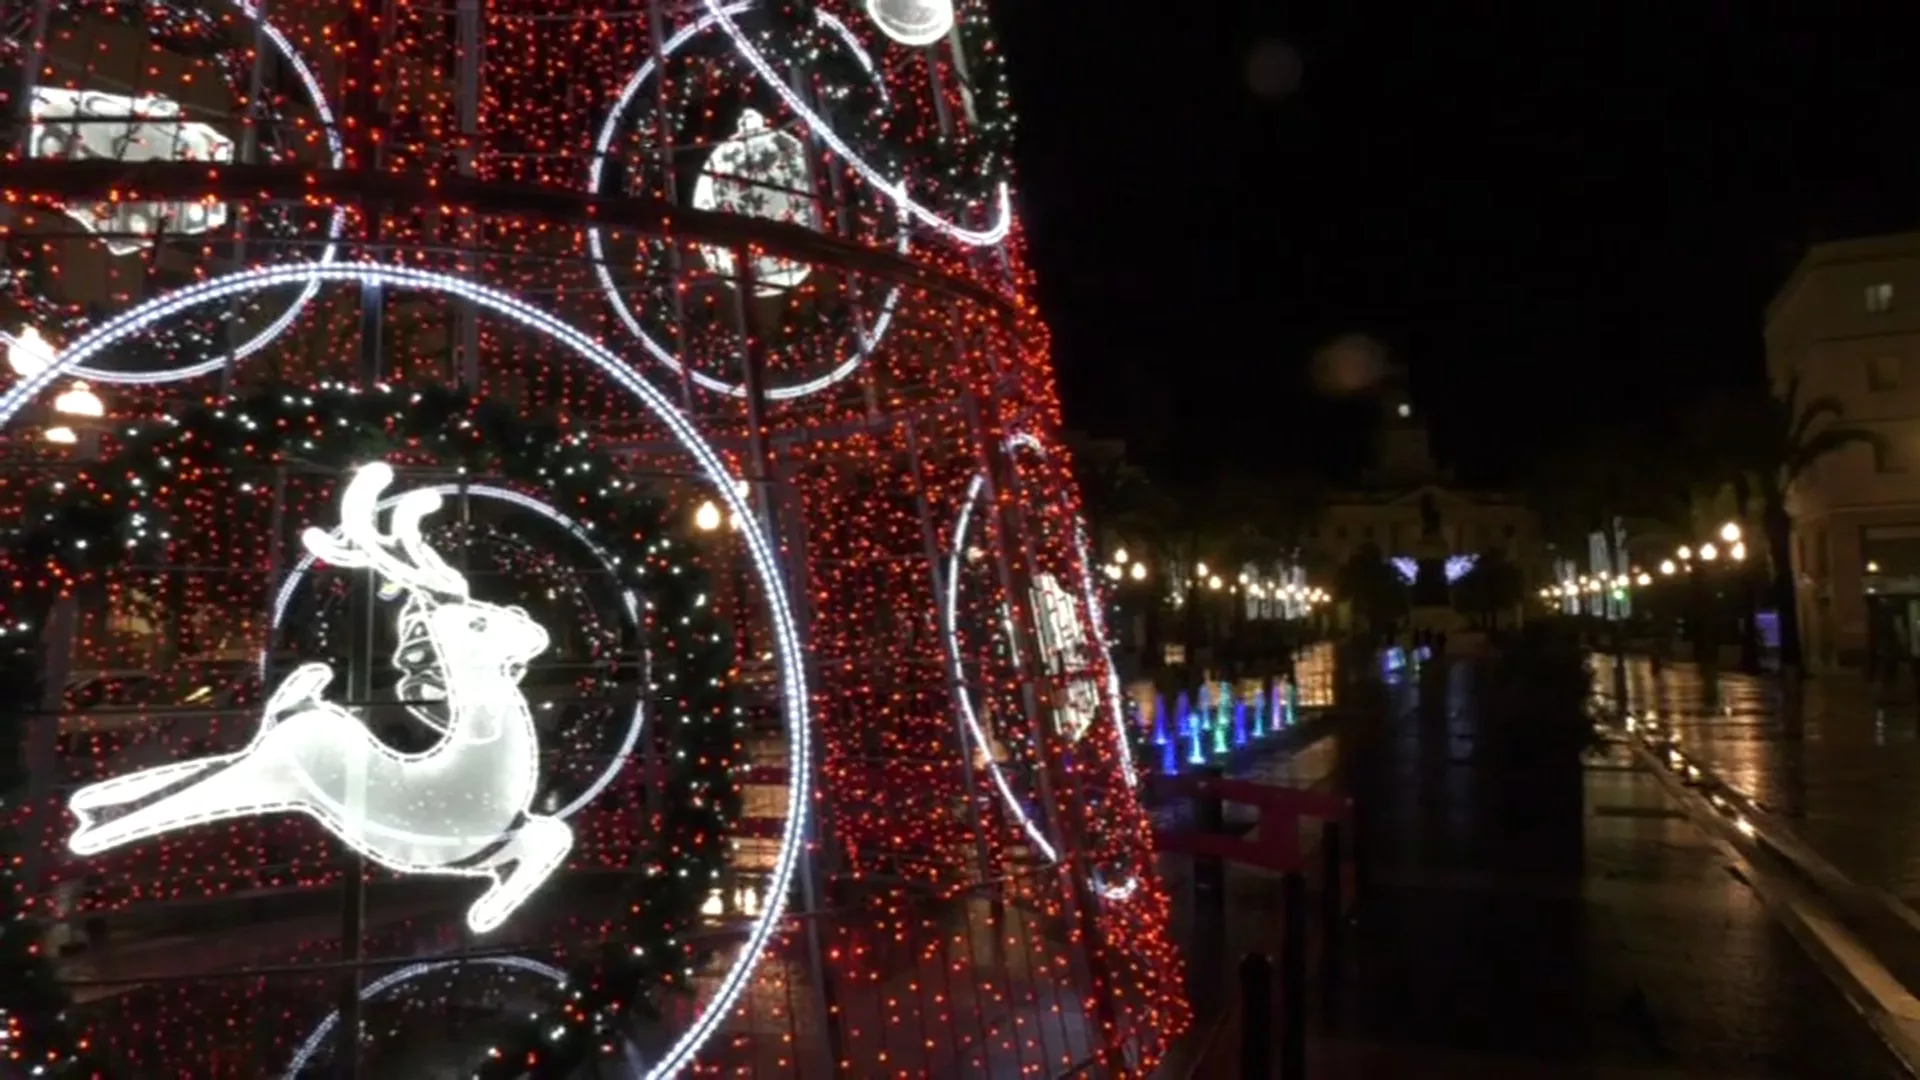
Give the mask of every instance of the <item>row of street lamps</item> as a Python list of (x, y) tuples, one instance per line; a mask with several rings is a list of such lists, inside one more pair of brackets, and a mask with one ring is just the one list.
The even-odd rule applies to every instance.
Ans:
[[(1710, 540), (1695, 546), (1680, 545), (1671, 557), (1662, 560), (1658, 567), (1659, 574), (1664, 577), (1693, 572), (1696, 563), (1711, 564), (1724, 560), (1727, 564), (1743, 564), (1748, 554), (1741, 525), (1729, 520), (1718, 529), (1718, 542)], [(1601, 592), (1651, 586), (1654, 576), (1635, 567), (1632, 571), (1611, 573), (1603, 570), (1591, 575), (1539, 590), (1539, 598), (1550, 603)]]

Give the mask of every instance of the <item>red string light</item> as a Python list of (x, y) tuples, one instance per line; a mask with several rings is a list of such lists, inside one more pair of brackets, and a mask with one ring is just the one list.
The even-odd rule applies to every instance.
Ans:
[[(324, 91), (358, 187), (336, 183), (320, 108), (277, 58), (255, 79), (260, 33), (237, 4), (180, 2), (182, 25), (161, 34), (144, 20), (172, 7), (72, 0), (50, 21), (43, 50), (15, 36), (0, 44), (0, 104), (9, 110), (29, 62), (43, 85), (164, 96), (253, 156), (208, 170), (191, 201), (229, 208), (228, 224), (199, 233), (144, 235), (136, 252), (115, 256), (67, 210), (100, 197), (14, 159), (36, 186), (0, 179), (9, 213), (0, 330), (34, 325), (58, 344), (139, 301), (238, 266), (309, 261), (324, 251), (336, 205), (349, 211), (339, 259), (404, 263), (492, 284), (564, 316), (670, 392), (721, 452), (771, 529), (803, 624), (818, 773), (811, 900), (696, 1063), (700, 1073), (782, 1073), (828, 1052), (852, 1076), (917, 1075), (935, 1067), (1002, 1075), (1147, 1072), (1187, 1022), (1181, 966), (1153, 870), (1150, 833), (1113, 732), (1105, 656), (1045, 657), (1033, 584), (1048, 576), (1080, 598), (1079, 507), (1049, 353), (1018, 226), (998, 245), (965, 247), (912, 220), (803, 121), (716, 28), (667, 53), (663, 44), (701, 17), (702, 5), (493, 0), (465, 21), (457, 4), (274, 3), (264, 9)], [(166, 414), (225, 391), (364, 376), (364, 357), (379, 354), (385, 379), (470, 386), (478, 397), (563, 416), (694, 519), (688, 463), (627, 392), (550, 340), (441, 296), (325, 288), (260, 352), (200, 382), (98, 386), (116, 424)], [(854, 3), (787, 3), (734, 15), (744, 33), (858, 153), (932, 214), (974, 230), (990, 227), (1014, 121), (984, 4), (961, 3), (954, 38), (926, 50), (892, 44)], [(74, 669), (150, 669), (173, 656), (256, 651), (267, 639), (274, 523), (236, 510), (278, 506), (287, 526), (325, 518), (323, 488), (237, 493), (231, 477), (187, 470), (155, 484), (196, 520), (232, 524), (173, 535), (161, 565), (115, 574), (107, 601), (82, 607)], [(282, 1062), (334, 1001), (332, 977), (290, 974), (141, 988), (139, 1016), (109, 1000), (72, 1010), (118, 1066), (251, 1076)], [(724, 520), (700, 550), (733, 639), (744, 730), (737, 773), (745, 816), (729, 830), (734, 877), (680, 980), (697, 996), (667, 1007), (662, 1030), (693, 1023), (737, 917), (766, 861), (786, 779), (772, 702), (779, 684), (764, 607)], [(128, 852), (81, 908), (122, 918), (271, 888), (280, 897), (322, 897), (338, 886), (339, 846), (317, 829), (292, 819), (213, 826)], [(732, 138), (747, 107), (800, 150), (807, 191), (780, 190), (787, 220), (731, 233), (688, 209), (714, 148)], [(177, 314), (99, 362), (117, 372), (151, 371), (231, 350), (289, 308), (298, 288)], [(5, 431), (0, 504), (22, 509), (79, 454), (116, 452), (112, 430), (71, 447), (44, 442), (44, 409)], [(631, 874), (632, 820), (612, 807), (582, 815), (573, 872)], [(541, 947), (573, 960), (618, 933), (619, 913), (585, 909), (541, 917)], [(372, 952), (458, 946), (455, 930), (419, 915), (374, 928)], [(596, 1053), (624, 1054), (623, 1041), (558, 990), (526, 987)], [(565, 589), (573, 571), (503, 543), (500, 567), (524, 589)], [(619, 114), (596, 203), (583, 201), (602, 130), (629, 82), (650, 63), (653, 74)], [(339, 947), (326, 926), (271, 958), (294, 966), (331, 960)], [(136, 203), (171, 180), (158, 168), (115, 182), (114, 195)], [(799, 255), (795, 214), (849, 257)], [(604, 295), (603, 270), (646, 336), (679, 367), (663, 365)], [(614, 205), (657, 207), (670, 226), (612, 225)], [(1060, 721), (1083, 683), (1100, 704), (1084, 731)], [(444, 198), (396, 204), (380, 192), (425, 178)], [(414, 999), (397, 992), (367, 1013), (398, 1030)], [(470, 997), (476, 974), (437, 974), (433, 996)], [(58, 586), (13, 563), (6, 574), (19, 593)], [(819, 388), (778, 399), (716, 391), (717, 387)], [(989, 745), (984, 754), (959, 718), (967, 694)], [(957, 527), (976, 481), (984, 493), (964, 541)], [(241, 716), (190, 736), (225, 746)], [(518, 1070), (535, 1059), (517, 1042), (492, 1056)], [(255, 166), (298, 164), (300, 186)], [(23, 900), (51, 903), (43, 872)], [(41, 817), (38, 838), (54, 846), (62, 831)], [(80, 759), (113, 753), (104, 735)]]

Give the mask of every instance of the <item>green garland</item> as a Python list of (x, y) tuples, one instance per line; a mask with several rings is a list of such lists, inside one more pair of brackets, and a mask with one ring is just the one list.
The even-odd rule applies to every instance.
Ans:
[[(705, 598), (706, 576), (678, 556), (693, 547), (690, 535), (661, 500), (643, 493), (616, 461), (550, 419), (525, 419), (507, 405), (436, 387), (267, 387), (125, 432), (124, 449), (65, 485), (49, 485), (28, 500), (29, 531), (12, 539), (3, 568), (28, 584), (0, 609), (6, 664), (0, 671), (0, 734), (14, 752), (39, 699), (37, 636), (62, 594), (94, 586), (117, 566), (162, 562), (168, 521), (193, 472), (291, 462), (341, 470), (382, 457), (463, 467), (467, 475), (516, 481), (592, 527), (648, 602), (653, 730), (664, 731), (675, 747), (659, 825), (636, 858), (636, 884), (623, 906), (625, 927), (570, 971), (561, 1004), (527, 1020), (475, 1068), (478, 1078), (566, 1076), (619, 1040), (605, 1037), (634, 1012), (655, 1014), (661, 993), (687, 990), (693, 958), (684, 940), (727, 859), (727, 826), (739, 815), (739, 794), (731, 778), (738, 720), (724, 688), (731, 661), (726, 638)], [(15, 1060), (51, 1063), (49, 1078), (112, 1074), (79, 1052), (83, 1044), (66, 1022), (67, 1003), (50, 964), (38, 954), (39, 928), (24, 918), (30, 903), (11, 880), (0, 901), (0, 1010), (13, 1018)], [(0, 792), (18, 792), (24, 781), (15, 752)]]
[[(950, 133), (940, 131), (937, 122), (915, 123), (886, 106), (872, 80), (843, 41), (819, 23), (817, 0), (784, 0), (766, 6), (755, 44), (783, 68), (811, 73), (836, 132), (890, 178), (916, 173), (933, 182), (933, 195), (958, 205), (988, 198), (1000, 182), (1009, 179), (1017, 124), (1006, 65), (984, 3), (961, 3), (956, 14), (959, 47), (967, 74), (974, 118)], [(902, 144), (902, 133), (916, 128), (935, 132), (929, 146), (913, 147)]]

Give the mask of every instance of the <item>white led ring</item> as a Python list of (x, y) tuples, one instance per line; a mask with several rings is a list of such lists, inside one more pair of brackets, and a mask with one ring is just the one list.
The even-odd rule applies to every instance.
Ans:
[[(130, 372), (96, 368), (82, 364), (66, 369), (71, 376), (103, 384), (153, 385), (195, 378), (240, 361), (262, 349), (290, 327), (318, 291), (321, 282), (311, 279), (291, 304), (265, 328), (225, 356), (218, 356), (180, 367), (155, 371)], [(345, 168), (344, 146), (326, 94), (301, 54), (275, 25), (266, 19), (255, 0), (232, 0), (241, 13), (251, 19), (305, 89), (328, 144), (328, 165), (336, 171)], [(345, 226), (346, 208), (337, 206), (330, 219), (326, 244), (317, 258), (322, 264), (334, 261)]]
[(18, 380), (0, 394), (0, 430), (4, 430), (31, 400), (95, 356), (155, 322), (196, 306), (257, 290), (287, 285), (338, 282), (415, 288), (456, 296), (495, 314), (504, 315), (566, 347), (639, 399), (698, 465), (724, 506), (736, 517), (765, 596), (777, 654), (788, 739), (789, 803), (774, 869), (767, 886), (768, 901), (706, 1007), (661, 1059), (641, 1074), (644, 1080), (663, 1080), (685, 1069), (724, 1021), (746, 987), (784, 912), (804, 846), (805, 817), (810, 801), (810, 719), (797, 627), (774, 550), (722, 460), (691, 423), (660, 390), (641, 378), (606, 347), (558, 317), (508, 293), (446, 273), (408, 267), (369, 263), (313, 263), (264, 266), (208, 279), (144, 301), (86, 330), (46, 369)]
[[(1109, 699), (1109, 712), (1124, 774), (1130, 787), (1137, 787), (1139, 781), (1134, 765), (1126, 724), (1122, 690), (1107, 636), (1104, 611), (1099, 601), (1084, 522), (1075, 521), (1075, 542), (1082, 587), (1081, 591), (1100, 656), (1099, 661), (1105, 672)], [(1048, 458), (1048, 452), (1038, 438), (1027, 432), (1017, 432), (1009, 437), (1006, 443), (1009, 453), (1021, 448), (1028, 449), (1044, 460)]]
[[(690, 368), (649, 333), (626, 301), (609, 268), (602, 228), (597, 223), (587, 226), (587, 239), (594, 273), (613, 312), (653, 359), (707, 390), (733, 397), (745, 397), (746, 385), (726, 382)], [(872, 328), (854, 325), (855, 346), (850, 355), (824, 374), (793, 385), (766, 388), (764, 395), (771, 400), (791, 400), (806, 397), (840, 382), (858, 368), (883, 339), (894, 317), (902, 287), (894, 284), (886, 294)], [(621, 122), (641, 87), (655, 74), (655, 59), (649, 56), (623, 86), (597, 134), (587, 177), (587, 194), (600, 195), (606, 165)], [(826, 11), (816, 11), (817, 19), (845, 44), (887, 101), (891, 99), (872, 59), (846, 25)], [(723, 9), (724, 13), (708, 13), (674, 33), (659, 45), (660, 58), (670, 57), (726, 15), (746, 11), (752, 5), (736, 2)], [(911, 240), (904, 213), (896, 252), (905, 256)]]
[[(360, 1002), (367, 1002), (398, 986), (435, 972), (468, 965), (484, 965), (541, 976), (557, 986), (565, 987), (566, 973), (551, 965), (519, 956), (506, 955), (420, 962), (396, 970), (378, 978), (361, 989), (359, 996)], [(283, 1073), (284, 1080), (297, 1080), (341, 1019), (339, 1011), (335, 1010), (322, 1020), (301, 1044)]]
[(891, 180), (863, 158), (824, 121), (779, 74), (763, 54), (748, 41), (731, 16), (744, 5), (725, 5), (719, 0), (703, 0), (711, 18), (730, 36), (739, 54), (793, 113), (801, 118), (811, 132), (845, 161), (860, 177), (913, 218), (959, 244), (972, 247), (997, 245), (1011, 232), (1012, 216), (1010, 186), (1002, 180), (996, 192), (997, 221), (989, 229), (976, 231), (961, 227), (914, 200), (907, 192), (905, 182)]
[[(609, 553), (593, 540), (578, 523), (546, 503), (513, 490), (485, 484), (440, 483), (426, 488), (444, 497), (461, 494), (506, 503), (539, 514), (586, 546), (613, 579), (618, 565)], [(644, 698), (637, 702), (622, 741), (604, 770), (583, 793), (551, 816), (565, 820), (575, 815), (600, 796), (630, 759), (644, 728)], [(312, 552), (304, 552), (282, 581), (274, 599), (269, 628), (269, 641), (279, 629), (287, 608), (305, 575), (316, 561)], [(622, 609), (636, 634), (643, 633), (637, 599), (631, 589), (622, 587), (619, 596)], [(379, 511), (388, 511), (400, 502), (401, 493), (384, 497), (376, 506)], [(257, 668), (264, 684), (271, 647), (262, 649)]]
[(1015, 818), (1029, 839), (1048, 862), (1057, 862), (1059, 857), (1055, 847), (1025, 809), (993, 755), (991, 745), (976, 713), (961, 654), (957, 625), (958, 584), (961, 571), (961, 562), (972, 517), (986, 482), (984, 475), (976, 474), (972, 479), (956, 522), (946, 570), (945, 590), (941, 602), (942, 629), (954, 688), (955, 704), (977, 752), (985, 764), (992, 782), (1007, 809)]

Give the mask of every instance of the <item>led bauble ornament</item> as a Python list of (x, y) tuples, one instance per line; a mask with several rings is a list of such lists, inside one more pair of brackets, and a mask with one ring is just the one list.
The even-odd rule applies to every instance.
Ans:
[(867, 0), (866, 9), (869, 16), (883, 33), (898, 44), (915, 47), (931, 45), (947, 35), (954, 24), (954, 9), (952, 0)]
[(326, 663), (307, 663), (297, 669), (269, 696), (254, 740), (237, 752), (159, 766), (81, 787), (68, 803), (79, 823), (68, 842), (72, 851), (86, 856), (200, 824), (277, 813), (304, 813), (368, 859), (399, 873), (492, 878), (492, 884), (468, 910), (468, 925), (478, 933), (496, 928), (550, 876), (572, 848), (573, 831), (559, 818), (532, 813), (541, 753), (532, 713), (518, 685), (528, 662), (546, 649), (549, 635), (521, 609), (474, 601), (465, 578), (426, 545), (420, 522), (442, 502), (432, 489), (407, 492), (393, 505), (390, 535), (378, 533), (379, 497), (392, 480), (392, 468), (378, 462), (356, 469), (342, 500), (342, 526), (334, 532), (311, 528), (301, 537), (309, 552), (335, 566), (368, 569), (382, 579), (383, 595), (404, 595), (402, 649), (429, 648), (440, 658), (446, 721), (438, 743), (422, 753), (398, 754), (369, 730), (358, 715), (321, 697), (335, 677)]
[[(232, 162), (236, 144), (205, 123), (185, 121), (179, 104), (160, 95), (132, 95), (36, 86), (32, 92), (31, 125), (27, 147), (30, 157), (78, 161), (106, 159), (124, 162)], [(223, 204), (194, 201), (157, 201), (137, 200), (62, 205), (64, 212), (88, 230), (102, 235), (109, 253), (127, 255), (149, 247), (156, 233), (198, 235), (225, 225), (229, 214)]]
[[(743, 109), (734, 136), (713, 151), (695, 184), (691, 201), (696, 209), (745, 215), (817, 229), (820, 224), (819, 210), (813, 197), (804, 144), (792, 134), (770, 128), (764, 116), (752, 108)], [(811, 272), (806, 264), (762, 255), (754, 259), (755, 296), (772, 296), (799, 285)], [(732, 280), (737, 271), (733, 251), (726, 248), (702, 245), (700, 251), (715, 274)]]

